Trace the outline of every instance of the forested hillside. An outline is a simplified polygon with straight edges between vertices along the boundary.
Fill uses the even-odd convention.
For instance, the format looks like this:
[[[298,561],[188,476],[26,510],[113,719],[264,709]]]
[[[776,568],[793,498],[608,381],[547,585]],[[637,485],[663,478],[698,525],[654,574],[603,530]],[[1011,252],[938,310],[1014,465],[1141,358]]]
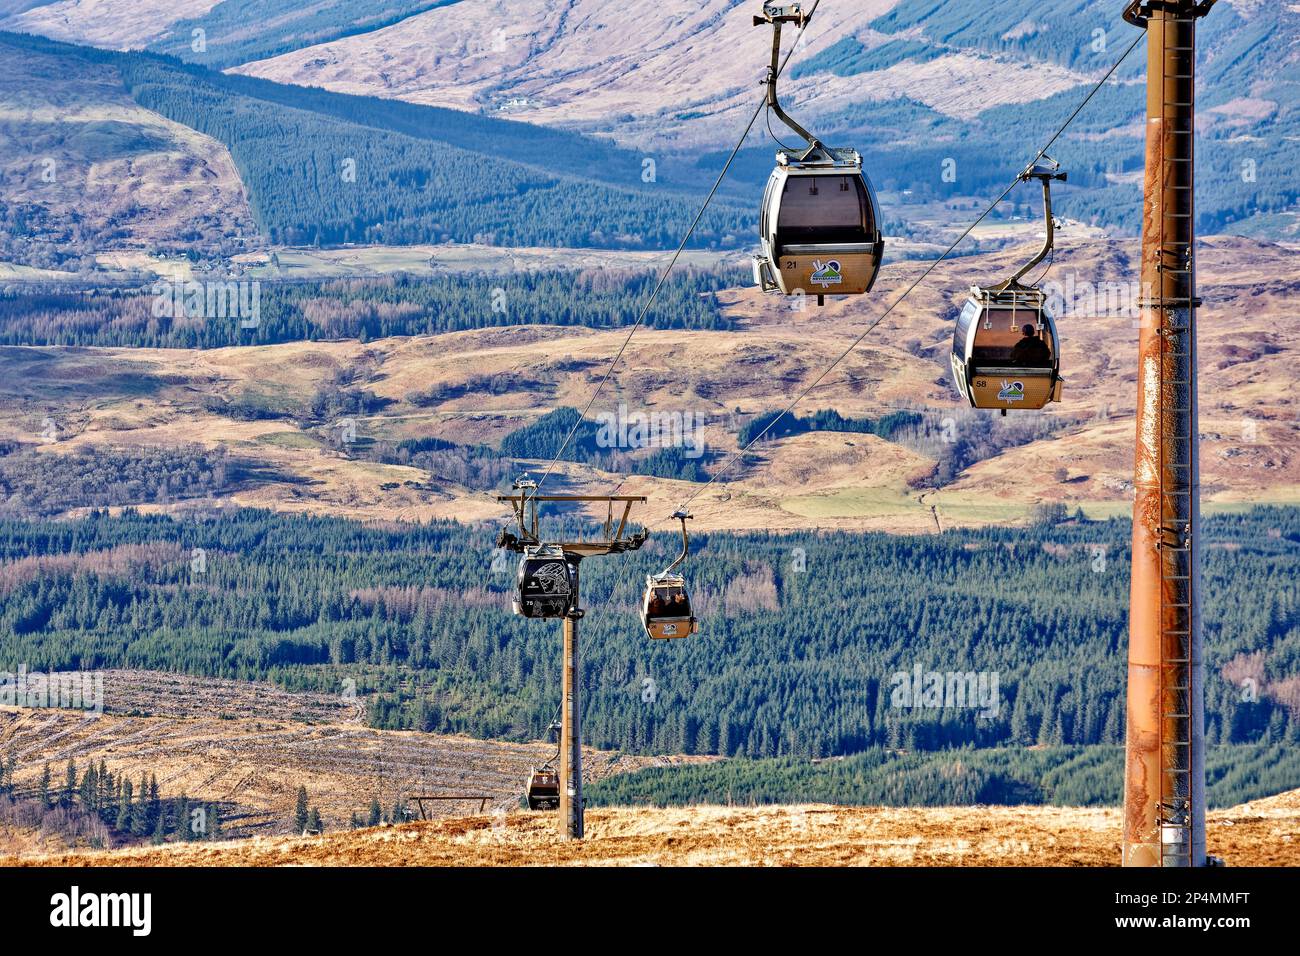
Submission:
[[[601,781],[586,792],[591,804],[612,806],[643,805],[665,806],[829,803],[874,806],[915,805],[934,806],[997,805],[1114,806],[1122,804],[1124,757],[1122,745],[1024,747],[1020,748],[965,748],[940,752],[901,752],[877,748],[847,757],[814,762],[795,758],[749,760],[742,758],[699,766],[646,769]],[[1295,788],[1300,780],[1300,752],[1292,742],[1220,745],[1207,748],[1207,797],[1210,807],[1228,807]]]
[[[213,139],[227,148],[245,188],[257,228],[270,243],[293,245],[360,243],[406,244],[474,241],[494,245],[659,249],[676,244],[696,211],[698,184],[644,165],[642,157],[588,137],[451,111],[284,86],[253,78],[230,76],[152,54],[111,52],[0,32],[0,44],[19,53],[58,59],[61,70],[39,82],[65,83],[90,69],[114,71],[136,104]],[[712,207],[701,222],[695,246],[738,246],[752,228],[752,212],[723,201]],[[110,221],[97,234],[78,234],[63,244],[65,258],[113,246],[118,238]],[[76,127],[55,126],[48,133],[73,136]]]
[[[665,564],[678,544],[662,533],[643,553],[584,564],[584,722],[589,742],[598,747],[752,757],[828,757],[881,747],[932,750],[958,746],[1119,744],[1123,737],[1128,523],[1113,520],[915,537],[837,534],[697,536],[690,571],[703,626],[699,637],[669,646],[649,645],[635,617],[645,573]],[[50,523],[0,522],[0,669],[136,667],[243,678],[270,677],[289,688],[338,692],[348,677],[371,699],[371,724],[536,740],[553,716],[559,677],[555,626],[511,616],[507,606],[515,559],[492,548],[496,527],[369,525],[237,511],[182,520],[129,515]],[[1300,511],[1263,509],[1206,523],[1207,740],[1212,744],[1291,741],[1300,733],[1295,672],[1300,656]],[[971,673],[996,681],[996,694],[974,706],[911,706],[897,697],[898,674]]]
[[[1300,155],[1300,74],[1294,62],[1295,14],[1261,5],[1247,20],[1231,3],[1219,3],[1200,31],[1197,205],[1197,231],[1269,234],[1278,227],[1277,215],[1293,210],[1300,185],[1289,173]],[[1058,64],[1089,74],[1108,69],[1135,38],[1119,20],[1119,6],[1079,0],[1056,0],[1036,6],[1031,17],[1017,0],[975,4],[965,0],[902,4],[870,24],[881,36],[870,46],[857,37],[846,37],[797,65],[791,77],[808,80],[824,74],[856,78],[903,64],[921,64],[962,51],[996,59]],[[997,193],[1004,187],[1018,158],[1031,157],[1081,102],[1086,91],[1081,85],[1027,102],[992,106],[968,115],[955,115],[909,98],[865,101],[826,116],[840,137],[867,138],[870,167],[882,190],[908,190],[914,200],[942,200]],[[1143,162],[1145,46],[1138,45],[1112,82],[1096,95],[1052,153],[1069,170],[1069,185],[1058,190],[1057,207],[1063,215],[1136,235],[1141,225],[1139,172]],[[953,165],[948,180],[941,175],[946,160]],[[761,169],[764,157],[757,150],[752,162]],[[1276,72],[1262,69],[1265,63],[1282,64]]]
[[[176,69],[164,61],[133,55],[120,66],[126,83],[138,103],[221,141],[228,147],[245,183],[255,215],[272,242],[292,245],[373,242],[396,244],[455,241],[508,245],[527,245],[665,248],[684,232],[693,212],[683,199],[642,188],[606,186],[576,175],[561,176],[505,159],[485,148],[482,152],[345,121],[313,111],[238,93],[223,76]],[[748,214],[711,208],[695,244],[734,244],[747,224]],[[455,142],[471,145],[469,137]]]
[[[653,248],[668,245],[683,225],[664,187],[702,191],[727,153],[763,64],[763,47],[742,5],[716,2],[647,37],[622,23],[608,0],[583,0],[570,18],[563,3],[539,11],[511,2],[494,10],[483,0],[386,0],[361,5],[280,0],[226,0],[199,16],[167,23],[164,13],[133,44],[192,62],[104,54],[131,65],[142,104],[218,137],[235,153],[267,231],[284,242],[412,242],[411,236],[490,236],[498,243],[540,242]],[[938,0],[876,5],[820,17],[791,66],[785,97],[824,139],[857,145],[883,198],[890,234],[925,241],[954,218],[947,204],[995,194],[1077,106],[1092,85],[1138,36],[1110,0],[1047,0],[1028,11],[1015,0]],[[1199,45],[1198,229],[1278,238],[1296,233],[1294,168],[1300,146],[1300,76],[1294,54],[1300,15],[1290,5],[1220,2],[1201,27]],[[1053,152],[1072,173],[1057,199],[1061,214],[1131,236],[1138,233],[1145,51],[1140,44],[1112,82],[1091,102]],[[753,195],[770,169],[774,144],[758,133],[734,167],[735,185]],[[752,199],[703,223],[701,244],[752,238]],[[16,17],[11,26],[63,36],[99,36],[75,6],[52,20]],[[484,209],[471,208],[464,230],[453,229],[436,196],[443,189],[482,197]],[[657,160],[655,195],[668,200],[659,222],[644,204],[643,160]],[[481,183],[442,168],[463,157],[458,148],[473,152]],[[336,180],[340,159],[356,160],[359,178],[344,190]],[[570,189],[592,177],[615,189],[616,195]],[[546,169],[555,179],[536,180],[501,160]],[[237,65],[242,71],[293,85],[209,71]],[[108,0],[103,13],[120,16],[128,0]],[[364,143],[356,128],[391,132]],[[280,201],[264,195],[283,174]],[[311,88],[318,86],[375,96],[346,96]],[[447,28],[446,50],[428,41]],[[415,102],[455,105],[440,111]],[[432,151],[410,140],[439,142]],[[499,119],[507,108],[521,123]]]
[[[597,272],[520,272],[501,275],[463,274],[414,279],[401,276],[371,280],[334,280],[294,283],[260,282],[257,328],[242,328],[238,319],[178,318],[154,315],[157,294],[154,287],[72,290],[58,284],[0,293],[0,344],[146,347],[151,348],[214,348],[339,338],[370,340],[392,336],[421,335],[527,324],[616,328],[634,322],[656,277],[648,271],[612,270]],[[738,281],[735,273],[686,269],[668,279],[646,321],[648,327],[687,329],[729,329],[735,322],[721,310],[716,294]]]

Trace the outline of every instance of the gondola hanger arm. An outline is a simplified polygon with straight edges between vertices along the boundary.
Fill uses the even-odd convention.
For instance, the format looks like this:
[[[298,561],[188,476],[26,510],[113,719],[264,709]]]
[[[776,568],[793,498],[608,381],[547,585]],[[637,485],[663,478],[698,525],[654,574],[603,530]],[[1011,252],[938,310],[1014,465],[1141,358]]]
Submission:
[[[675,561],[663,572],[664,576],[669,575],[687,559],[689,552],[689,536],[686,523],[688,519],[692,521],[693,517],[688,511],[682,510],[678,510],[671,516],[675,519],[680,520],[682,528],[682,537],[683,541],[681,553]]]
[[[608,363],[605,373],[592,391],[587,402],[563,439],[558,450],[550,460],[536,484],[539,489],[553,471],[576,434],[582,422],[609,381],[636,333],[643,325],[659,295],[705,215],[741,151],[746,139],[761,115],[766,105],[766,98],[758,103],[727,158],[718,176],[665,267],[660,273],[649,295],[619,348]],[[803,23],[809,22],[822,0],[814,0],[804,16]],[[778,78],[793,54],[792,50],[777,68]],[[765,14],[772,4],[764,4]]]
[[[755,26],[771,25],[773,29],[772,60],[765,80],[768,107],[783,123],[808,143],[808,148],[797,160],[805,162],[818,155],[828,157],[825,145],[785,111],[779,100],[777,85],[782,69],[781,58],[782,23],[795,23],[802,31],[811,20],[812,11],[804,11],[802,5],[780,6],[768,3],[764,5],[764,15],[754,17]]]
[[[1060,164],[1044,154],[1028,166],[1019,176],[1019,181],[1026,182],[1036,179],[1042,183],[1044,209],[1045,235],[1044,244],[1036,255],[1016,272],[1009,280],[993,288],[997,291],[1004,291],[1020,285],[1020,280],[1047,257],[1053,251],[1055,238],[1055,219],[1053,215],[1051,197],[1051,182],[1056,181],[1063,182],[1067,181],[1067,173],[1060,168]]]

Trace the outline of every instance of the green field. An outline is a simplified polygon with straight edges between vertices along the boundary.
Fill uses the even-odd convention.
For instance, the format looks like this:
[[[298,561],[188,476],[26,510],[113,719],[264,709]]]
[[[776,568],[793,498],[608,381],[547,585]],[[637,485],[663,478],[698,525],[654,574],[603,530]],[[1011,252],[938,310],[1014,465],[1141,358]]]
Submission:
[[[863,518],[886,517],[922,510],[914,494],[910,494],[900,488],[877,487],[873,488],[853,488],[784,499],[780,503],[783,510],[806,518]]]
[[[308,450],[314,450],[322,447],[322,443],[308,435],[298,432],[276,432],[260,435],[256,440],[257,442],[283,448],[290,448]]]
[[[853,488],[786,499],[780,503],[784,511],[812,519],[855,518],[881,518],[918,516],[928,518],[930,503],[937,506],[940,518],[962,523],[987,524],[1008,524],[1026,521],[1031,517],[1032,503],[1022,504],[969,492],[940,492],[932,494],[922,502],[917,492],[909,492],[901,488],[877,487],[859,489]]]

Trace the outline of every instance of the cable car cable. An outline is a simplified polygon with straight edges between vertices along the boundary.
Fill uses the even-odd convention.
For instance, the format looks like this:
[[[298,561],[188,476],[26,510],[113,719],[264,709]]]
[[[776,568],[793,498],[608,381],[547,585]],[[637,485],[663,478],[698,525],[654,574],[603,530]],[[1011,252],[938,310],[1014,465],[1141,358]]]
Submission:
[[[852,344],[755,437],[727,460],[721,468],[679,506],[678,511],[684,511],[758,442],[816,388],[911,294],[1001,203],[1023,179],[1019,174],[1002,193],[965,230],[895,301],[854,340]],[[1145,36],[1140,33],[1130,45],[1024,169],[1032,169],[1056,142],[1115,73]]]
[[[534,496],[557,465],[594,403],[605,387],[635,334],[642,325],[659,294],[723,182],[759,117],[768,105],[766,92],[762,101],[754,112],[727,160],[722,170],[672,257],[653,288],[649,298],[581,413],[565,437],[559,449],[536,484],[537,488],[533,492]],[[800,27],[797,36],[801,38],[822,0],[815,0],[804,24]],[[778,78],[798,48],[798,38],[782,62],[778,71]]]

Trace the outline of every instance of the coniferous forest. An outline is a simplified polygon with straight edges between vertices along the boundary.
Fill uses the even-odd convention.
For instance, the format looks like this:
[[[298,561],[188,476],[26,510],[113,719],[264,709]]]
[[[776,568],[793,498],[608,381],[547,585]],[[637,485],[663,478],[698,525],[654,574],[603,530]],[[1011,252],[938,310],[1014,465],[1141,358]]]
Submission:
[[[704,765],[646,769],[601,780],[586,793],[595,805],[798,804],[823,803],[875,806],[1053,805],[1058,806],[1113,806],[1122,803],[1123,745],[1065,746],[974,748],[921,752],[877,748],[841,758],[813,761],[793,757],[722,761]],[[1222,745],[1208,747],[1206,757],[1207,797],[1210,807],[1229,807],[1294,788],[1300,776],[1300,753],[1291,742]]]
[[[142,774],[136,784],[126,773],[113,773],[103,760],[80,767],[71,758],[62,768],[45,764],[35,784],[22,789],[15,781],[16,757],[11,753],[8,760],[0,765],[0,823],[22,827],[38,827],[42,832],[59,834],[66,839],[83,841],[92,848],[104,848],[114,841],[147,839],[156,844],[172,841],[216,840],[222,838],[222,804],[192,801],[188,796],[163,795],[155,774]]]
[[[599,327],[632,325],[657,277],[650,271],[628,269],[573,272],[474,273],[417,278],[399,275],[385,278],[327,280],[286,283],[265,280],[258,287],[259,316],[255,329],[241,327],[241,319],[178,318],[153,314],[157,296],[152,287],[76,290],[53,284],[42,288],[0,292],[0,345],[47,345],[161,348],[215,348],[340,338],[368,340],[394,336],[421,335],[527,324]],[[715,330],[732,328],[733,321],[722,311],[716,293],[739,284],[737,272],[684,269],[669,278],[644,322],[648,327]]]
[[[803,761],[859,754],[862,768],[880,760],[879,748],[912,753],[988,748],[1116,746],[1123,741],[1128,523],[1059,519],[1023,529],[988,529],[909,538],[879,534],[698,535],[691,569],[702,632],[693,640],[653,647],[635,616],[644,574],[665,563],[678,543],[662,533],[637,555],[589,561],[583,566],[585,731],[592,746],[625,750]],[[336,692],[353,678],[374,726],[537,740],[553,715],[559,683],[558,627],[511,616],[508,598],[515,558],[492,547],[497,528],[443,523],[401,528],[215,508],[182,520],[130,513],[65,521],[0,521],[0,670],[144,668],[274,681],[290,689]],[[1300,510],[1260,509],[1206,521],[1207,740],[1212,745],[1235,745],[1216,759],[1267,768],[1271,745],[1300,741],[1294,673],[1300,656]],[[916,673],[971,681],[969,699],[898,697]],[[683,784],[652,781],[643,796],[673,800]],[[1300,786],[1299,768],[1288,762],[1267,777],[1288,776],[1287,787]],[[697,770],[698,792],[716,794],[722,783]],[[1263,776],[1242,771],[1228,787],[1262,786]],[[872,793],[869,772],[850,788],[834,793]],[[800,787],[819,785],[816,772],[803,768]],[[1050,761],[1034,773],[1066,773]],[[1106,799],[1105,782],[1088,799]]]

